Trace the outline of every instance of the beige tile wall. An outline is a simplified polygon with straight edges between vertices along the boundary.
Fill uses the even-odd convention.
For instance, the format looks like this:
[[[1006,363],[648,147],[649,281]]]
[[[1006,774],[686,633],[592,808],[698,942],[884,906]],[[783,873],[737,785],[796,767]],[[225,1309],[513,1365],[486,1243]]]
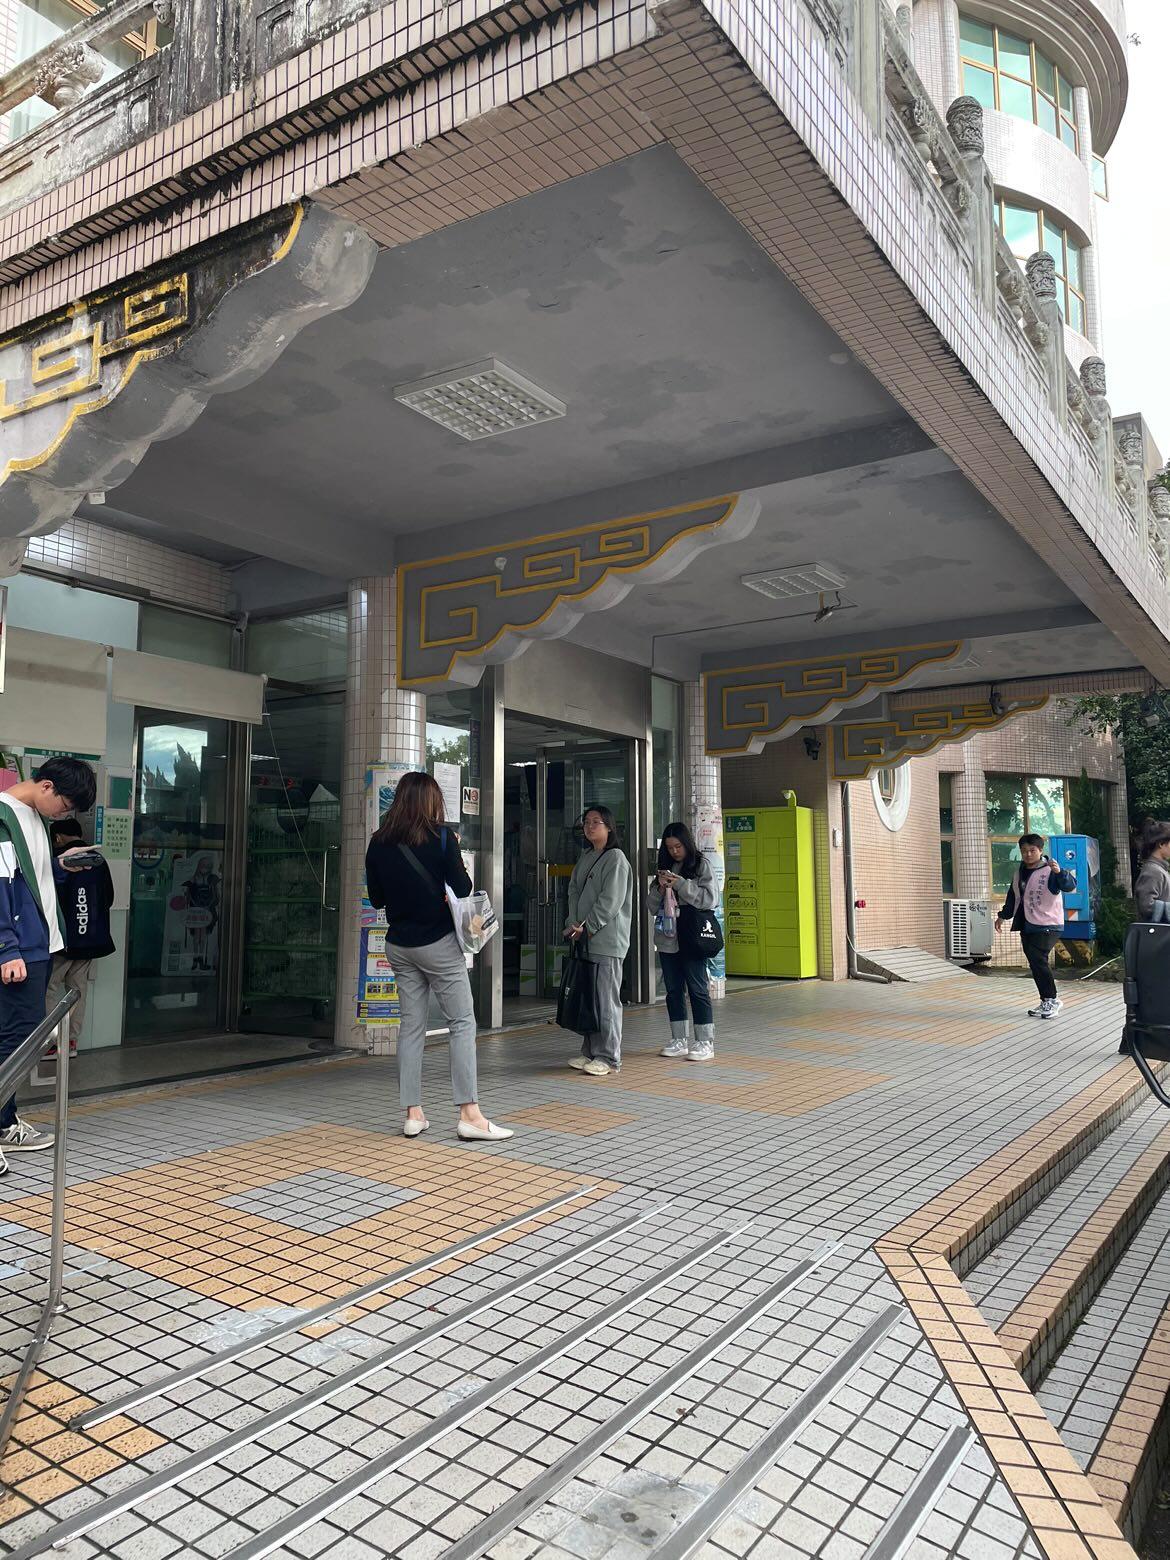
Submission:
[[[962,768],[962,746],[953,745],[911,762],[912,792],[909,815],[901,830],[893,834],[881,821],[869,781],[850,786],[853,844],[854,896],[867,902],[857,913],[857,944],[860,950],[913,945],[941,956],[945,955],[938,804],[939,774]],[[809,760],[800,735],[768,745],[762,755],[722,761],[724,808],[778,805],[784,789],[795,789],[799,803],[814,808],[817,840],[819,959],[822,978],[840,978],[845,968],[845,914],[842,850],[833,846],[832,829],[840,827],[840,788],[828,779],[824,752],[818,761]],[[1068,723],[1068,707],[1054,703],[1048,709],[1026,715],[990,733],[972,739],[985,772],[1052,775],[1075,779],[1082,770],[1114,785],[1113,833],[1125,866],[1125,841],[1121,834],[1124,764],[1113,738],[1094,736]],[[998,937],[993,963],[1011,966],[1021,963],[1017,938],[1006,932]]]

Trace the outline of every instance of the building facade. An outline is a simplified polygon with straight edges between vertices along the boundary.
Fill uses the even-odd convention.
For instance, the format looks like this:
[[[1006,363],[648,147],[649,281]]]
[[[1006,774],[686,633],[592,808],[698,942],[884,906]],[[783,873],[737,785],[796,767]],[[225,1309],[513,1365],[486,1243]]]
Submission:
[[[1016,821],[1055,820],[1082,768],[1102,785],[1119,829],[1124,773],[1110,746],[1069,734],[1059,700],[1087,691],[1143,689],[1170,675],[1166,502],[1145,425],[1111,418],[1100,346],[1092,183],[1125,103],[1123,18],[1115,5],[999,7],[786,0],[765,17],[697,4],[526,7],[463,2],[417,21],[401,6],[342,0],[307,10],[117,1],[98,14],[69,0],[4,0],[0,170],[0,536],[8,582],[9,668],[0,704],[0,744],[15,764],[49,751],[86,751],[100,766],[100,827],[119,879],[119,955],[100,971],[87,1046],[192,1034],[307,1035],[353,1048],[393,1048],[392,991],[363,895],[362,856],[373,818],[403,767],[430,766],[503,929],[474,969],[480,1022],[496,1025],[546,1012],[556,987],[566,884],[586,802],[611,804],[644,880],[663,824],[681,815],[715,848],[722,806],[767,805],[789,790],[815,814],[818,974],[839,980],[856,952],[905,945],[942,953],[944,897],[985,898],[1000,886]],[[627,973],[631,999],[655,992],[650,925],[642,910]]]

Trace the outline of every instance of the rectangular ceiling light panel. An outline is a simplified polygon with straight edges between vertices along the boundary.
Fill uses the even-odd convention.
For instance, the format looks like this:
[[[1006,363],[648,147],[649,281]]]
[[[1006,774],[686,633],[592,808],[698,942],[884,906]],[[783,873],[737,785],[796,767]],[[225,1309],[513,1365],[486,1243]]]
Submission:
[[[565,416],[567,407],[531,381],[494,358],[396,388],[393,395],[397,401],[461,437],[470,441],[513,432]]]
[[[838,571],[821,562],[817,562],[742,576],[741,584],[771,599],[780,599],[821,594],[841,589],[846,583],[845,577]]]

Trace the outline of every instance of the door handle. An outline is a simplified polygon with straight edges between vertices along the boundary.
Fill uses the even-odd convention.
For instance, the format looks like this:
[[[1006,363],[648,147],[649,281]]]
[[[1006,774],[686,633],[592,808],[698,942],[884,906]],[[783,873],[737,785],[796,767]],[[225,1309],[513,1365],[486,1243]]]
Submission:
[[[340,846],[330,846],[324,850],[322,859],[321,906],[329,911],[336,911],[340,908],[338,903],[331,903],[329,897],[330,867],[330,857],[339,854]]]
[[[541,860],[538,864],[538,876],[537,891],[538,907],[547,908],[551,902],[550,895],[549,863]]]

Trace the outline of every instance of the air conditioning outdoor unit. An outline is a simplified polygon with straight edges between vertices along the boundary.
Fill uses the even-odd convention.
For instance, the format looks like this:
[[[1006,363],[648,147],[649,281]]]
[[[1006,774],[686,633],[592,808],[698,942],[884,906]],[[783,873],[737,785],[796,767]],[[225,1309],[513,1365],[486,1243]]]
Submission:
[[[954,962],[969,963],[978,958],[990,957],[993,946],[993,919],[990,907],[986,901],[953,899],[944,901],[946,957]]]

